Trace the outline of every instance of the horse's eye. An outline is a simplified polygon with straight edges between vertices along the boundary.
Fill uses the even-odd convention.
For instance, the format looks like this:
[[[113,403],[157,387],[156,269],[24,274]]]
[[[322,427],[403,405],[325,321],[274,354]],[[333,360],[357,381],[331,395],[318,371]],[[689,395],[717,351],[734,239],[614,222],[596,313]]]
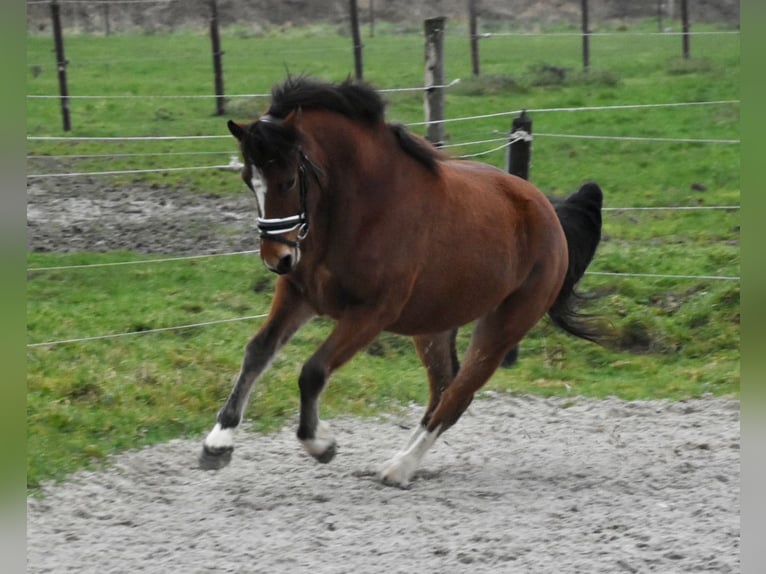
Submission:
[[[295,187],[296,183],[296,178],[294,177],[285,182],[283,186],[284,191],[290,191]]]

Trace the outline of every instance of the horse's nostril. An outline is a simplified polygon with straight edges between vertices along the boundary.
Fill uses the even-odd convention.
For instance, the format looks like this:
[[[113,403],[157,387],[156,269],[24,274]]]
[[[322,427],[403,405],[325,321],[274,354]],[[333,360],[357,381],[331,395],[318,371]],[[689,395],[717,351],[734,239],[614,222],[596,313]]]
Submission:
[[[289,272],[292,268],[293,264],[293,257],[290,253],[280,258],[277,267],[277,272],[281,274]]]

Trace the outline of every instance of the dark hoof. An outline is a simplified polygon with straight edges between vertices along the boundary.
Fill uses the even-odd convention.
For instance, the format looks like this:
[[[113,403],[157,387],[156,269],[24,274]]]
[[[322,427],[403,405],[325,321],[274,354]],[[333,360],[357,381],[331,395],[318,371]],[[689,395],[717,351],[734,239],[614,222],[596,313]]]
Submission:
[[[328,448],[324,452],[314,458],[319,462],[325,464],[330,462],[334,458],[337,453],[337,444],[333,441]]]
[[[233,451],[233,447],[217,448],[210,448],[204,445],[198,459],[199,467],[204,470],[218,470],[228,465],[231,461]]]

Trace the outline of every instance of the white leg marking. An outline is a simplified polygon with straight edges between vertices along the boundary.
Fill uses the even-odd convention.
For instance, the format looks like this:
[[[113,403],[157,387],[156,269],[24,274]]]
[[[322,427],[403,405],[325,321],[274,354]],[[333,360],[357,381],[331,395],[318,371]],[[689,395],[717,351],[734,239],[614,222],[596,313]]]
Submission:
[[[329,448],[333,446],[335,442],[329,424],[320,420],[315,433],[315,438],[313,439],[302,440],[301,443],[308,454],[315,458],[320,458],[327,450]]]
[[[419,425],[409,438],[407,444],[403,450],[405,451],[411,447],[420,437],[420,436],[426,432],[425,426]]]
[[[217,449],[234,448],[233,429],[229,428],[223,430],[219,422],[214,427],[207,436],[204,441],[205,446],[211,449]]]
[[[420,427],[411,437],[405,450],[401,451],[383,465],[379,478],[386,484],[390,484],[404,488],[408,486],[410,480],[417,469],[426,453],[434,443],[438,436],[440,427],[432,431],[427,431],[424,427]]]

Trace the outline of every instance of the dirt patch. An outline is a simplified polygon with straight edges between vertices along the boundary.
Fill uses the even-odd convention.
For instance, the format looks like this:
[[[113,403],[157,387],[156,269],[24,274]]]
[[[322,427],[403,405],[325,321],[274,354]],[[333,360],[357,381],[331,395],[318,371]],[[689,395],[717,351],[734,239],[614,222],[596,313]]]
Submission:
[[[384,486],[374,478],[378,465],[402,446],[419,415],[419,406],[401,417],[376,420],[335,419],[331,422],[339,442],[339,454],[330,465],[320,465],[303,452],[294,436],[294,424],[268,437],[241,430],[232,464],[219,472],[204,472],[195,466],[202,439],[180,440],[116,457],[108,472],[80,472],[65,483],[44,487],[44,498],[28,500],[28,573],[149,572],[324,572],[533,572],[538,573],[739,572],[739,402],[728,398],[680,402],[521,398],[486,393],[432,449],[408,491]]]
[[[141,253],[155,253],[184,255],[218,253],[256,249],[258,244],[253,197],[244,192],[234,196],[222,197],[189,193],[179,189],[111,186],[104,180],[84,179],[59,185],[45,180],[30,183],[27,192],[27,214],[28,250],[38,252],[56,252],[132,250]]]

